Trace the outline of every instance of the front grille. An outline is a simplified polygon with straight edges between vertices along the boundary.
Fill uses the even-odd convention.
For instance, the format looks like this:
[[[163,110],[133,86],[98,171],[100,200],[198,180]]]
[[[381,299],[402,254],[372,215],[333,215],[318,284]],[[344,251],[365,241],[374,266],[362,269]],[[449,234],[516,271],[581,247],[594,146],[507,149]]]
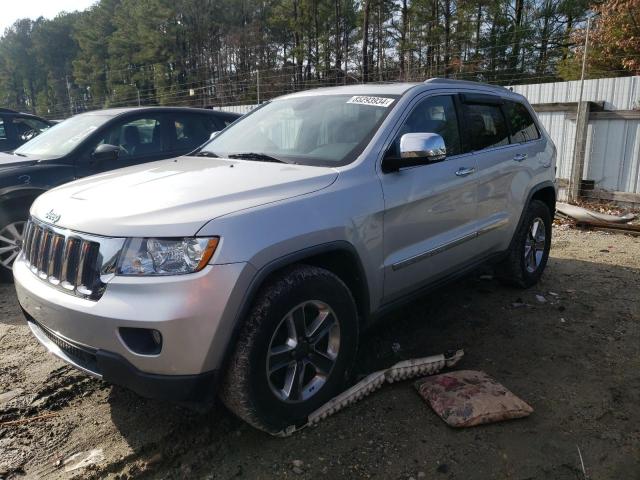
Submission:
[[[89,347],[81,346],[75,344],[57,335],[31,318],[28,320],[44,335],[67,355],[75,363],[83,368],[92,372],[98,372],[96,350]]]
[[[31,271],[41,279],[70,294],[96,300],[101,294],[103,285],[100,279],[100,244],[80,237],[72,232],[54,229],[46,225],[30,220],[25,230],[23,250],[24,259]]]

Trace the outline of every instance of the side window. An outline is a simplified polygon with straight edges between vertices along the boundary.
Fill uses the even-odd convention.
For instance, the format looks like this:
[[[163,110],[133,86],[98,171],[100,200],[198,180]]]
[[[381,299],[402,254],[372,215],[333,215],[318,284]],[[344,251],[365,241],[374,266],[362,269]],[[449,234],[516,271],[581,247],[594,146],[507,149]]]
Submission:
[[[21,144],[33,138],[49,127],[49,125],[36,119],[20,117],[14,117],[13,123],[18,143]]]
[[[132,120],[125,123],[119,123],[109,129],[100,137],[99,141],[95,144],[94,149],[99,145],[104,144],[116,145],[120,147],[120,152],[119,159],[126,159],[162,153],[165,149],[161,128],[160,117],[150,117]]]
[[[531,115],[527,109],[523,104],[515,102],[506,102],[504,110],[510,125],[512,136],[512,143],[520,143],[535,140],[540,138],[540,134]]]
[[[11,148],[10,142],[8,137],[8,133],[6,129],[6,125],[5,121],[3,117],[0,117],[0,151]]]
[[[501,146],[509,144],[509,133],[502,113],[498,105],[478,104],[466,104],[466,118],[470,133],[471,144],[474,151]]]
[[[174,150],[179,151],[193,151],[209,139],[212,132],[219,130],[213,118],[205,115],[182,113],[171,114],[171,123],[175,129]]]
[[[402,135],[408,133],[435,133],[441,135],[445,142],[448,156],[456,155],[461,153],[461,145],[457,119],[453,98],[448,95],[428,98],[417,105],[406,120],[401,129],[397,139],[395,148],[397,149],[399,144],[399,140]]]

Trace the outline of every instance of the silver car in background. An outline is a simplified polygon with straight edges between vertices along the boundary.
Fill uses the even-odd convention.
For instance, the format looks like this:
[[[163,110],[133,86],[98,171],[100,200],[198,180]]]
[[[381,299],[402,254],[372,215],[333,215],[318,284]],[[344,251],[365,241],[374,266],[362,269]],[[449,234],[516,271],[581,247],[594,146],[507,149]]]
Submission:
[[[344,388],[357,350],[359,333],[383,313],[486,262],[493,262],[501,279],[524,289],[536,283],[545,268],[551,239],[551,221],[555,206],[555,148],[524,97],[504,89],[476,83],[433,79],[420,84],[358,85],[299,92],[268,102],[230,126],[193,154],[89,177],[51,190],[34,202],[23,248],[13,268],[18,297],[34,336],[54,354],[90,374],[149,396],[185,402],[207,400],[217,393],[231,410],[257,428],[275,433],[300,422]]]

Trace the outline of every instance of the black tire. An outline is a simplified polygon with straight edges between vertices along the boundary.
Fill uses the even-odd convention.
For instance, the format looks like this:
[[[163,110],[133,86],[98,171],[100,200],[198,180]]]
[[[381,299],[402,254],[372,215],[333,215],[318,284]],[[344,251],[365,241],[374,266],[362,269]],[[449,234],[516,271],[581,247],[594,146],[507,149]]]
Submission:
[[[308,415],[339,393],[344,389],[357,351],[358,339],[357,311],[354,300],[348,288],[336,275],[322,268],[304,265],[298,265],[285,269],[261,289],[242,328],[232,357],[227,367],[220,395],[223,402],[232,412],[256,428],[275,434],[283,431],[291,425],[299,426],[305,423]],[[308,398],[288,401],[278,396],[285,390],[274,391],[274,384],[282,370],[274,369],[276,373],[268,374],[268,352],[273,352],[271,345],[289,324],[283,323],[290,312],[297,307],[310,301],[319,302],[329,307],[339,327],[339,346],[332,366],[323,385],[319,386]],[[308,328],[313,315],[313,305],[304,307],[304,313],[311,307],[312,313],[306,313],[307,320],[303,320]],[[303,341],[300,341],[295,353],[287,353],[292,357],[306,354],[302,350]],[[331,333],[327,335],[327,341],[335,340],[335,327],[331,327]],[[298,365],[305,360],[286,359],[285,361]],[[306,369],[313,371],[315,367],[311,365],[300,370],[309,373]],[[290,367],[282,375],[288,375]],[[316,354],[314,349],[310,355]]]
[[[0,232],[2,232],[9,225],[19,221],[23,228],[28,218],[28,211],[23,211],[19,209],[15,210],[3,211],[1,209],[4,208],[0,206]],[[0,262],[0,282],[13,282],[13,275],[11,269],[6,267]],[[3,251],[0,255],[0,261],[5,260],[8,253]],[[7,244],[3,241],[0,241],[0,248],[6,248]],[[9,235],[3,237],[3,239],[9,237]]]
[[[532,200],[524,213],[523,221],[514,235],[506,258],[498,266],[497,271],[499,279],[509,285],[521,288],[529,288],[538,282],[545,269],[549,254],[551,244],[552,228],[552,217],[548,207],[544,202],[537,200]],[[539,225],[536,233],[544,231],[544,245],[540,248],[540,242],[532,242],[532,227],[534,223],[542,221],[544,229],[539,231]],[[539,248],[530,248],[536,244]],[[529,252],[533,252],[534,259]]]

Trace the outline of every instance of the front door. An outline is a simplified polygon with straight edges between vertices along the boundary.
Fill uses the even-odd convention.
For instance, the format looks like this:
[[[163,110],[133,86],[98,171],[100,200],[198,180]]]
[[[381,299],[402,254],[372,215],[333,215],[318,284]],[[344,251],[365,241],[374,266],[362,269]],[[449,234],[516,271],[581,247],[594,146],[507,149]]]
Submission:
[[[90,146],[77,164],[77,176],[82,177],[125,167],[158,160],[171,157],[171,155],[164,130],[166,121],[164,114],[160,113],[148,114],[123,119],[110,126],[92,142]],[[118,158],[114,160],[104,161],[95,161],[90,154],[101,144],[115,145],[120,148]]]
[[[380,173],[385,202],[384,227],[384,302],[390,301],[409,292],[422,284],[447,274],[474,257],[473,245],[476,231],[475,227],[477,191],[476,176],[477,166],[473,154],[464,152],[460,133],[456,103],[453,95],[433,95],[419,100],[404,119],[388,154],[396,154],[402,134],[420,132],[436,133],[443,136],[447,150],[447,158],[442,161],[389,173]]]

